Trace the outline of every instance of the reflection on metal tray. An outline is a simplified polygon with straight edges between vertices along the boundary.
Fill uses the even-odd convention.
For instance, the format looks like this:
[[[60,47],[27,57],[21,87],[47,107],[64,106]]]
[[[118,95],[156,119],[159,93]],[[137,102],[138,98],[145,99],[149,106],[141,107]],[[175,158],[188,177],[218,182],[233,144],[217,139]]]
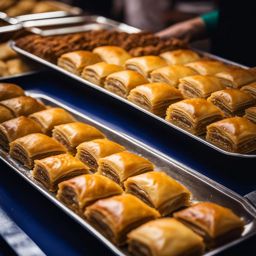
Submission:
[[[214,255],[238,243],[239,243],[256,234],[256,208],[245,198],[228,189],[199,173],[179,163],[173,159],[150,147],[126,135],[117,132],[94,120],[78,112],[72,107],[55,100],[53,98],[31,91],[27,94],[36,98],[48,105],[57,106],[63,108],[70,112],[76,119],[94,126],[102,131],[108,138],[121,144],[129,150],[145,157],[154,163],[157,169],[162,170],[186,186],[192,192],[194,201],[211,201],[227,207],[231,209],[237,214],[243,218],[246,224],[245,229],[241,237],[233,241],[208,252],[205,255],[209,256]],[[120,248],[114,245],[83,219],[77,215],[59,201],[56,198],[54,194],[49,192],[39,183],[31,177],[31,171],[25,168],[16,161],[10,158],[7,153],[0,150],[0,158],[13,169],[29,183],[76,221],[84,228],[91,233],[112,250],[116,255],[129,255],[126,247]]]
[[[108,95],[134,107],[135,108],[167,125],[172,128],[181,132],[206,145],[224,154],[235,157],[250,158],[256,158],[256,154],[255,153],[245,154],[235,153],[226,151],[214,145],[209,142],[203,137],[197,136],[190,133],[185,130],[166,121],[165,119],[158,116],[150,112],[131,102],[126,99],[119,96],[103,88],[80,77],[65,70],[54,64],[39,57],[24,50],[20,48],[15,45],[15,42],[11,42],[11,46],[13,49],[21,54],[41,63],[66,75],[80,82],[84,86],[89,86]],[[210,55],[211,58],[214,58],[214,55]]]

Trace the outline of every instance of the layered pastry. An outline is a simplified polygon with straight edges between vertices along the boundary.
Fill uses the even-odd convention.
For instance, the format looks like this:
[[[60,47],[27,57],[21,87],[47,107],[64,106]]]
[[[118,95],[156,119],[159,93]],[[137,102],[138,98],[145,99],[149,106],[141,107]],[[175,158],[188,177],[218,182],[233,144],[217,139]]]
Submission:
[[[103,175],[113,180],[120,185],[123,186],[123,182],[128,178],[132,176],[138,175],[149,171],[153,171],[153,164],[148,160],[142,157],[132,153],[128,151],[121,151],[123,152],[116,153],[106,157],[99,159],[98,163],[99,165],[98,172]]]
[[[61,182],[80,175],[88,173],[88,167],[81,162],[76,158],[68,154],[60,154],[58,155],[52,156],[39,160],[35,160],[35,165],[32,173],[33,177],[41,183],[44,187],[53,192],[57,191],[58,184]]]
[[[70,123],[75,121],[75,118],[65,110],[61,108],[50,108],[33,114],[29,116],[32,119],[38,123],[41,127],[42,131],[46,134],[51,135],[51,132],[55,125],[56,126],[62,124]]]
[[[98,85],[103,86],[106,78],[109,75],[116,72],[124,70],[123,69],[123,67],[119,65],[106,63],[107,62],[101,62],[99,63],[85,67],[83,71],[81,77],[93,83]]]
[[[98,54],[104,62],[111,64],[120,65],[118,66],[123,66],[127,60],[131,58],[130,54],[123,49],[123,48],[116,46],[100,46],[102,47],[98,47],[93,50],[93,53]]]
[[[185,99],[186,98],[208,98],[211,94],[212,93],[220,90],[225,89],[225,83],[220,79],[214,76],[210,76],[194,75],[196,76],[185,77],[181,79],[180,80],[179,85],[179,89],[182,93]]]
[[[252,97],[248,92],[242,91],[238,89],[233,89],[229,88],[231,89],[226,89],[214,92],[211,95],[208,99],[208,101],[212,102],[212,103],[224,112],[225,116],[230,117],[230,116],[239,115],[243,115],[245,109],[256,104],[256,99]]]
[[[168,84],[159,82],[160,83],[150,83],[138,86],[132,90],[131,91],[128,97],[129,100],[139,106],[159,116],[164,117],[167,109],[169,105],[182,99],[183,99],[181,92],[176,88]]]
[[[24,73],[29,71],[30,69],[29,67],[25,62],[18,58],[14,58],[16,59],[13,59],[6,61],[6,63],[10,77],[11,76],[18,74]]]
[[[80,215],[82,216],[86,207],[98,200],[117,195],[124,193],[120,186],[110,179],[101,175],[95,174],[85,174],[87,175],[82,175],[62,182],[58,185],[59,189],[58,188],[57,198],[70,208]]]
[[[229,69],[229,67],[223,63],[218,61],[202,59],[200,60],[186,64],[186,66],[190,67],[191,68],[197,72],[202,75],[213,75],[223,71]]]
[[[169,65],[155,70],[150,74],[150,78],[152,82],[162,82],[167,83],[175,87],[178,87],[179,79],[189,76],[193,76],[197,74],[197,72],[190,68],[182,65]]]
[[[9,45],[9,44],[5,42],[6,43],[0,43],[0,60],[4,60],[3,61],[11,59],[17,57],[18,54],[13,50],[12,49]]]
[[[12,17],[22,15],[24,15],[31,12],[34,7],[36,3],[36,0],[18,0],[16,4],[12,6],[5,11],[8,16]]]
[[[153,256],[179,256],[183,255],[190,256],[199,256],[203,254],[205,245],[204,247],[203,239],[198,235],[188,228],[185,225],[173,218],[163,218],[148,222],[139,227],[128,234],[128,249],[132,255],[140,256],[144,256],[148,255]]]
[[[46,135],[39,133],[34,133],[17,139],[10,143],[10,156],[15,159],[21,163],[25,166],[31,169],[34,165],[34,160],[38,159],[42,159],[46,157],[61,154],[66,152],[65,148],[58,142],[52,138],[51,138]]]
[[[185,187],[169,176],[165,172],[154,171],[153,172],[149,172],[128,178],[124,183],[125,188],[125,192],[132,194],[136,196],[150,206],[156,208],[163,217],[170,214],[176,210],[182,207],[188,206],[190,203],[190,197],[191,193]]]
[[[170,51],[160,54],[161,57],[167,61],[167,63],[171,65],[176,64],[186,64],[192,62],[194,62],[200,59],[200,56],[195,52],[191,50],[187,49],[180,49],[178,50]]]
[[[219,120],[223,117],[223,113],[213,104],[205,99],[199,98],[193,98],[191,99],[187,99],[173,104],[167,109],[166,120],[171,123],[193,134],[198,135],[204,134],[206,130],[206,126],[209,124]]]
[[[5,62],[0,60],[0,77],[8,76],[9,74],[8,68]]]
[[[0,146],[6,150],[7,151],[9,151],[9,143],[10,143],[16,139],[33,133],[38,133],[42,132],[40,127],[37,123],[27,117],[21,116],[14,119],[4,122],[0,125]]]
[[[91,171],[96,172],[98,168],[99,164],[98,163],[99,159],[126,150],[124,149],[126,148],[119,144],[107,139],[97,139],[82,143],[77,147],[77,153],[76,157],[90,168]]]
[[[101,132],[96,128],[90,125],[80,122],[72,122],[74,123],[70,123],[56,126],[55,127],[52,134],[53,134],[53,138],[54,138],[67,148],[67,149],[71,154],[75,154],[76,152],[76,147],[83,142],[88,141],[95,139],[99,139],[105,137],[103,133]]]
[[[241,235],[244,227],[244,222],[234,213],[229,209],[211,202],[201,202],[197,203],[190,207],[175,213],[174,212],[174,217],[185,224],[190,228],[196,233],[202,236],[208,247],[213,247],[217,245],[225,243]]]
[[[23,115],[23,116],[27,116],[31,114],[45,109],[46,108],[43,103],[42,103],[35,99],[29,96],[19,96],[19,97],[8,99],[0,102],[0,106],[1,105],[9,109],[13,114],[16,117]]]
[[[87,208],[85,212],[85,217],[105,236],[114,243],[118,245],[125,245],[127,238],[127,234],[133,229],[143,224],[160,216],[158,212],[134,196],[129,194],[125,194],[121,195],[115,196],[109,198],[100,200],[95,203]]]
[[[79,50],[81,51],[75,51],[63,54],[58,60],[58,66],[59,66],[68,71],[77,75],[80,75],[85,67],[91,65],[95,64],[102,61],[100,57],[96,54],[89,51],[83,51]]]
[[[249,84],[248,84],[242,87],[241,90],[245,91],[249,93],[255,98],[256,98],[256,82],[254,82]]]
[[[127,69],[136,71],[143,75],[144,77],[149,78],[151,72],[156,69],[166,66],[167,64],[165,60],[158,56],[143,56],[141,57],[137,57],[127,60],[125,65]]]
[[[0,101],[1,101],[25,95],[24,90],[22,88],[15,84],[9,83],[0,83]]]
[[[129,70],[124,70],[126,71],[122,71],[116,72],[110,75],[106,78],[104,87],[108,90],[122,97],[126,98],[131,90],[137,86],[140,85],[148,83],[148,82],[144,77],[144,76],[139,73],[135,71]]]
[[[11,119],[15,117],[11,110],[9,110],[9,109],[5,107],[0,105],[0,123],[4,122]]]
[[[256,107],[251,107],[245,110],[245,114],[244,117],[253,122],[256,124]]]
[[[230,152],[243,153],[247,153],[252,152],[256,150],[256,125],[247,119],[243,117],[232,117],[213,123],[207,127],[207,132],[206,139],[213,144],[225,150]]]

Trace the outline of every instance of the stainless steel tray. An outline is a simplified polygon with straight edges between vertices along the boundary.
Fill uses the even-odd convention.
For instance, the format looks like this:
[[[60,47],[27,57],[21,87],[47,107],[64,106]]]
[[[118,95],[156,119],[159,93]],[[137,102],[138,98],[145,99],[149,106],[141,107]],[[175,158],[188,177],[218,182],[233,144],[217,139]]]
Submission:
[[[95,89],[113,97],[129,105],[130,105],[146,114],[153,118],[154,118],[174,129],[185,134],[202,143],[226,155],[233,156],[233,157],[250,158],[256,158],[256,154],[254,153],[248,154],[244,154],[229,152],[222,149],[206,141],[204,137],[196,136],[166,121],[165,119],[158,116],[150,112],[131,102],[126,99],[119,96],[109,91],[78,76],[67,71],[48,61],[41,58],[22,49],[16,46],[14,41],[13,40],[10,44],[13,49],[23,55],[36,61],[41,63],[66,75],[80,82],[84,86],[89,86]],[[209,56],[211,58],[215,58],[215,56],[209,54],[203,53],[205,56]],[[232,62],[227,61],[227,63],[230,63],[235,64]],[[221,60],[223,61],[222,57]]]
[[[239,243],[256,234],[256,208],[249,201],[249,200],[241,196],[201,174],[179,163],[173,159],[150,147],[128,136],[114,130],[88,117],[77,111],[72,107],[66,104],[60,102],[52,98],[34,91],[28,91],[27,94],[40,100],[48,105],[61,107],[70,112],[76,119],[94,126],[101,130],[108,138],[117,142],[123,145],[129,150],[145,157],[154,163],[157,169],[164,171],[190,189],[193,195],[193,201],[211,201],[222,205],[228,207],[244,219],[246,224],[245,229],[241,237],[231,242],[205,253],[206,256],[214,255],[226,249]],[[83,227],[90,232],[113,251],[116,255],[129,255],[126,248],[121,248],[117,247],[108,240],[87,222],[73,212],[62,203],[56,199],[55,194],[48,192],[42,185],[32,178],[30,170],[24,167],[16,161],[10,158],[8,154],[0,150],[0,158],[16,172],[29,183],[76,221]]]

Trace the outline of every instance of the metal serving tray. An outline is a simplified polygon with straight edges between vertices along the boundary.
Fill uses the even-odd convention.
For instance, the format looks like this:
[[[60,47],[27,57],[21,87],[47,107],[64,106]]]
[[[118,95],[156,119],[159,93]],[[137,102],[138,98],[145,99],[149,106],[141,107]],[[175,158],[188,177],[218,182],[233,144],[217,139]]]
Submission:
[[[43,64],[64,74],[80,82],[81,82],[82,86],[89,86],[108,95],[121,101],[129,105],[130,105],[146,114],[153,118],[154,118],[178,131],[179,131],[185,134],[206,145],[226,155],[233,156],[233,157],[250,158],[256,158],[256,154],[254,153],[244,154],[229,152],[218,147],[214,145],[207,141],[206,140],[205,138],[201,136],[197,136],[190,133],[185,130],[166,121],[165,119],[158,116],[150,112],[131,102],[126,99],[119,96],[107,90],[106,89],[88,81],[70,72],[65,70],[57,65],[52,63],[26,51],[16,46],[14,41],[12,41],[10,45],[16,51],[25,56]],[[216,56],[205,53],[201,53],[205,55],[203,56],[208,56],[211,58],[216,58],[214,57]],[[230,64],[230,63],[235,64],[235,63],[227,61],[226,62]],[[223,61],[222,57],[217,59]]]
[[[77,111],[72,107],[43,94],[38,93],[35,91],[28,91],[27,94],[41,101],[47,105],[61,107],[68,111],[78,120],[94,126],[99,129],[110,139],[125,146],[129,150],[137,154],[144,156],[155,164],[157,170],[162,170],[186,186],[193,193],[193,201],[211,201],[222,205],[228,207],[245,220],[245,229],[241,237],[215,249],[205,253],[206,256],[214,255],[245,240],[250,237],[256,235],[256,209],[250,201],[244,197],[241,196],[192,169],[185,166],[171,158],[152,148],[126,135],[113,130],[105,125],[90,118]],[[0,158],[16,172],[29,183],[55,204],[103,243],[117,255],[129,255],[126,247],[119,248],[113,244],[87,222],[72,211],[62,203],[56,199],[55,194],[47,191],[42,185],[32,178],[31,171],[20,164],[16,161],[10,158],[8,154],[0,150]]]

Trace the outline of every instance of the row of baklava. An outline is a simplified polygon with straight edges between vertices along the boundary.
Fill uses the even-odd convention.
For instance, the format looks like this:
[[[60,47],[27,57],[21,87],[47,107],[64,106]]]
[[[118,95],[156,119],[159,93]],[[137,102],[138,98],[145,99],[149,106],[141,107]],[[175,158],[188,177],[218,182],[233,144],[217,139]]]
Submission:
[[[206,139],[216,145],[228,151],[243,153],[251,152],[256,150],[256,126],[249,121],[255,122],[255,115],[256,95],[256,74],[254,70],[249,70],[236,67],[231,67],[217,61],[201,59],[197,53],[190,50],[178,50],[166,52],[158,56],[147,56],[132,58],[124,49],[114,46],[96,47],[92,52],[86,51],[77,51],[68,53],[61,56],[58,61],[59,66],[87,80],[127,99],[145,109],[188,131],[196,135],[201,135],[207,132]],[[231,125],[232,129],[222,128]],[[207,129],[208,124],[215,123]],[[245,115],[248,119],[241,117],[236,117]],[[227,117],[223,121],[215,122]],[[237,88],[243,86],[242,90]]]
[[[185,187],[162,171],[156,171],[154,165],[148,160],[127,150],[125,147],[107,139],[103,133],[96,128],[85,123],[77,122],[71,114],[60,108],[47,107],[37,100],[25,95],[23,90],[14,84],[0,84],[0,104],[1,118],[5,108],[6,112],[5,121],[0,124],[0,145],[4,151],[8,151],[11,157],[30,169],[34,168],[31,175],[47,189],[57,193],[57,198],[66,205],[87,220],[116,245],[122,246],[127,244],[131,253],[135,255],[201,255],[206,248],[213,248],[218,245],[232,240],[240,236],[244,228],[244,221],[229,209],[214,203],[206,202],[192,203],[191,192]]]

